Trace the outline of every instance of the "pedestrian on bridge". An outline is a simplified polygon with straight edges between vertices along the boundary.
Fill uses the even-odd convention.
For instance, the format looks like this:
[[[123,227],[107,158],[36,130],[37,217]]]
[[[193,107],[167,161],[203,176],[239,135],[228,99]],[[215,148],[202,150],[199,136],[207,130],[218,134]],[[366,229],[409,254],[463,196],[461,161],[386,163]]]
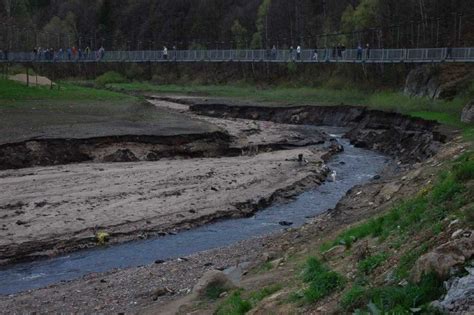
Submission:
[[[274,44],[271,51],[271,54],[272,60],[276,60],[277,52],[276,46]]]
[[[448,43],[446,51],[446,58],[444,59],[448,59],[452,58],[452,47],[451,43]]]
[[[297,60],[300,60],[301,58],[301,47],[302,46],[298,45],[296,50],[297,52]]]
[[[362,59],[363,49],[361,44],[359,43],[357,47],[357,59],[360,60]]]
[[[293,61],[294,60],[293,53],[293,46],[290,46],[289,51],[289,61]]]
[[[316,47],[313,52],[312,59],[312,60],[317,61],[318,61],[318,52],[317,47]]]
[[[85,54],[87,59],[91,58],[90,57],[91,50],[89,46],[87,46],[85,50]]]
[[[166,46],[164,46],[163,49],[163,59],[166,60],[168,59],[168,50]]]
[[[98,61],[102,60],[105,54],[105,50],[103,46],[101,46],[101,47],[98,51],[97,57]]]

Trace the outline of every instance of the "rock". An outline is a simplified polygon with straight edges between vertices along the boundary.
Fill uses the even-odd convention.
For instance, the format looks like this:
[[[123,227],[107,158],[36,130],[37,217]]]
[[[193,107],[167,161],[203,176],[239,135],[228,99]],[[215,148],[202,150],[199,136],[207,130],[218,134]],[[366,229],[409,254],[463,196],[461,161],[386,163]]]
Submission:
[[[323,253],[322,254],[325,260],[330,260],[335,258],[344,257],[345,250],[346,250],[345,246],[341,245],[337,245],[328,250]]]
[[[283,258],[279,258],[279,259],[274,260],[269,263],[271,264],[273,268],[275,268],[279,266],[283,263]]]
[[[281,221],[280,220],[279,225],[284,226],[289,226],[293,225],[293,222],[287,221]]]
[[[445,279],[448,277],[452,268],[458,265],[463,264],[474,255],[474,238],[471,233],[471,236],[456,239],[448,242],[438,247],[432,251],[422,256],[417,260],[413,269],[412,276],[413,280],[417,282],[421,280],[422,275],[431,272],[435,272],[440,278]]]
[[[268,262],[274,259],[275,259],[275,253],[269,252],[264,252],[262,255],[263,260],[266,262]]]
[[[439,301],[434,301],[431,305],[443,311],[449,311],[461,314],[471,314],[474,310],[474,268],[466,268],[469,274],[461,278],[455,278],[447,282],[447,292],[443,299]]]
[[[173,291],[168,288],[164,287],[160,288],[159,288],[153,291],[152,296],[153,300],[155,301],[160,297],[170,293],[173,293]]]
[[[434,98],[437,97],[438,90],[439,86],[439,81],[437,68],[429,66],[422,66],[414,69],[410,71],[408,75],[405,83],[404,94],[413,97],[413,96]]]
[[[471,100],[463,109],[461,116],[461,121],[465,123],[474,123],[474,100]]]
[[[128,149],[119,149],[114,153],[110,155],[104,157],[103,160],[105,162],[136,162],[140,160],[135,156],[133,152]]]
[[[411,70],[407,77],[404,90],[405,94],[410,96],[427,97],[435,99],[452,99],[460,92],[467,88],[473,77],[472,70],[462,67],[443,67],[424,65]]]
[[[353,256],[355,257],[356,261],[359,261],[364,259],[370,255],[370,251],[369,247],[368,240],[364,240],[356,243],[353,249]]]
[[[162,264],[166,261],[159,259],[157,260],[155,260],[155,264]]]
[[[383,186],[378,195],[385,201],[389,201],[395,193],[397,193],[400,189],[402,185],[398,183],[394,182],[395,183],[391,182],[393,183],[388,183]]]
[[[456,230],[452,235],[451,238],[455,239],[459,237],[463,232],[463,230],[461,229]]]
[[[227,291],[236,288],[235,284],[221,271],[215,270],[210,270],[205,273],[194,287],[192,291],[196,298],[200,299],[206,297],[207,293],[210,288],[218,287],[222,290]]]

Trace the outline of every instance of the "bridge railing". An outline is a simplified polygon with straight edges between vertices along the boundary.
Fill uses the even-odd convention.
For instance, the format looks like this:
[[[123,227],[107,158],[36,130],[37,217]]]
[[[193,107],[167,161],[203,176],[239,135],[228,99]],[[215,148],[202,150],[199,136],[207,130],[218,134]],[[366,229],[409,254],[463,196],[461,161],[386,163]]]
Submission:
[[[430,48],[408,49],[337,49],[305,49],[298,52],[293,50],[169,50],[165,55],[163,51],[107,51],[102,54],[98,52],[84,52],[73,54],[66,51],[50,53],[16,52],[0,53],[0,61],[21,62],[167,62],[171,61],[188,62],[228,62],[232,61],[245,62],[309,62],[365,62],[372,63],[417,62],[432,62],[451,61],[474,62],[474,48]]]

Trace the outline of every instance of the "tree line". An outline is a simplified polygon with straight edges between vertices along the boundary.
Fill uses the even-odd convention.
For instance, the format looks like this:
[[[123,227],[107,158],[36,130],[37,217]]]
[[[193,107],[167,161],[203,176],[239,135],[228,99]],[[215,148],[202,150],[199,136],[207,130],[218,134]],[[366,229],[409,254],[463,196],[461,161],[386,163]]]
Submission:
[[[328,48],[340,44],[350,47],[368,43],[373,47],[411,47],[460,46],[473,44],[474,16],[471,0],[97,0],[0,0],[0,49],[25,49],[29,47],[44,46],[57,48],[75,46],[96,48],[103,46],[107,49],[126,49],[131,50],[160,49],[165,46],[181,49],[204,48],[282,48],[293,46]]]

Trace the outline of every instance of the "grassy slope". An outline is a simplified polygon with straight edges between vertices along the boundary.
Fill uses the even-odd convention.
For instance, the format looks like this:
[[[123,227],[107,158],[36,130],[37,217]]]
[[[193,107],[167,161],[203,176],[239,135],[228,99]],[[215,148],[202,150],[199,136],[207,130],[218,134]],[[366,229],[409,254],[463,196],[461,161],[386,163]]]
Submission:
[[[294,305],[290,309],[296,313],[315,311],[317,307],[327,305],[331,311],[341,314],[410,314],[414,309],[420,314],[435,314],[439,313],[428,304],[437,299],[445,292],[442,281],[433,274],[427,274],[417,283],[411,281],[411,273],[416,260],[423,254],[440,244],[450,239],[449,224],[455,220],[459,220],[458,227],[472,228],[474,223],[474,153],[470,152],[463,155],[447,165],[434,182],[423,187],[409,199],[397,204],[379,216],[345,229],[334,238],[324,239],[320,249],[307,248],[306,252],[312,254],[297,254],[287,261],[290,270],[289,279],[275,278],[276,286],[281,280],[287,283],[286,289],[291,293],[277,302],[283,310],[285,306]],[[255,306],[248,303],[240,296],[248,296],[252,292],[240,291],[219,302],[216,314],[225,307],[229,314],[243,314]],[[330,256],[325,260],[323,253],[334,246],[345,246],[343,256]],[[369,251],[365,257],[357,261],[357,245],[367,242]],[[272,272],[271,269],[258,271],[262,273]]]
[[[75,101],[88,102],[92,101],[96,102],[125,101],[131,101],[136,100],[136,98],[118,93],[105,90],[101,90],[76,86],[68,83],[61,84],[60,90],[47,87],[27,87],[23,84],[7,80],[0,80],[0,105],[20,106],[27,101],[49,100],[50,101]],[[17,101],[22,101],[21,103]]]
[[[433,120],[462,129],[466,138],[470,140],[474,139],[474,126],[461,123],[459,118],[463,107],[467,102],[467,98],[457,98],[451,101],[435,100],[424,98],[414,98],[406,96],[401,93],[388,91],[378,92],[366,92],[358,90],[338,90],[323,88],[286,88],[282,87],[263,89],[247,86],[188,85],[184,86],[176,85],[155,85],[148,83],[127,83],[109,84],[110,87],[127,91],[136,91],[175,94],[195,94],[213,97],[235,98],[249,101],[291,104],[300,104],[335,105],[343,104],[350,105],[363,105],[371,108],[385,110],[392,110],[418,117]]]

